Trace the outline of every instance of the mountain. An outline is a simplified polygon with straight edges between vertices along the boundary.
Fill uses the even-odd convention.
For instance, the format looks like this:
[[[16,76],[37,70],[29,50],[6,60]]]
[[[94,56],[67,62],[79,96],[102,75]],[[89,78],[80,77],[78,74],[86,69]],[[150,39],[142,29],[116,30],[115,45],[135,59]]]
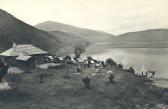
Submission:
[[[154,47],[161,46],[167,46],[168,44],[168,29],[151,29],[153,30],[149,30],[134,32],[132,32],[120,35],[112,38],[111,41],[114,44],[123,46],[122,45],[122,44],[126,46],[127,45],[134,45],[149,46],[156,46]]]
[[[56,37],[55,37],[47,32],[37,29],[36,28],[25,23],[21,21],[5,11],[0,9],[0,51],[3,51],[11,47],[13,42],[17,43],[18,44],[23,44],[27,43],[32,44],[43,49],[48,51],[49,52],[55,52],[56,50],[62,46],[61,40],[60,42]]]
[[[0,9],[0,52],[1,52],[11,47],[13,42],[17,43],[18,44],[32,44],[51,53],[58,53],[59,49],[61,49],[65,47],[71,45],[67,43],[69,41],[66,41],[70,36],[73,40],[71,33],[67,33],[63,32],[62,33],[58,31],[54,32],[54,34],[41,30],[38,29],[23,22],[16,18],[12,15],[3,10]],[[82,43],[87,43],[87,42],[84,38]],[[67,39],[62,40],[63,37],[66,37]],[[76,43],[79,41],[75,40],[76,41],[71,43]],[[81,39],[82,41],[82,38]]]
[[[108,42],[110,38],[111,39],[114,36],[108,33],[102,32],[104,31],[99,31],[87,29],[77,27],[70,25],[65,24],[51,21],[45,21],[47,22],[40,23],[35,26],[36,27],[39,29],[47,31],[60,31],[65,32],[72,33],[77,36],[80,36],[87,39],[88,41],[93,42]]]

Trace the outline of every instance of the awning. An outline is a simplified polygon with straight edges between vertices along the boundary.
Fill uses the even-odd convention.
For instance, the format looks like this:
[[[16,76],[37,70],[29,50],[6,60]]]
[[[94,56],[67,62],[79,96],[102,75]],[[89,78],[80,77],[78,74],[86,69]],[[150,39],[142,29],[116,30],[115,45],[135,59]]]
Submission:
[[[25,61],[29,60],[31,57],[32,56],[27,56],[21,55],[17,57],[16,60],[20,60]]]

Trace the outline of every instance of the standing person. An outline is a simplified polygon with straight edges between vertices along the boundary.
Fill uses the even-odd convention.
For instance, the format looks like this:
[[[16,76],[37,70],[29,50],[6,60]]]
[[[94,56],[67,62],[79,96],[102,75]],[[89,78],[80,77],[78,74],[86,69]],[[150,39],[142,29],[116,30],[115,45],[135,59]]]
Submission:
[[[0,62],[0,84],[2,81],[3,77],[7,74],[8,70],[8,66],[6,65],[1,61]]]
[[[142,70],[141,74],[142,72],[142,77],[144,75]]]
[[[145,77],[148,77],[148,72],[144,72],[146,73]]]
[[[111,83],[114,83],[114,75],[111,73],[110,72],[109,79]]]
[[[101,65],[102,63],[103,67],[106,67],[105,63],[103,62],[105,61],[101,61]]]
[[[78,64],[76,67],[77,72],[81,72],[81,68]]]

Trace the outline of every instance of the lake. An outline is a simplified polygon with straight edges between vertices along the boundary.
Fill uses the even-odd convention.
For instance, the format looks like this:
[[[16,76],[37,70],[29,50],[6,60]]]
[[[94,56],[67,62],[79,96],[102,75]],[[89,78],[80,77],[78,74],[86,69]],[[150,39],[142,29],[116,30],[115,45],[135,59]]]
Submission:
[[[118,63],[122,63],[124,66],[124,68],[128,68],[131,66],[133,66],[138,74],[138,72],[139,72],[143,65],[144,66],[149,70],[153,70],[156,71],[156,76],[157,78],[161,78],[168,79],[168,71],[167,73],[168,65],[168,48],[112,48],[112,45],[108,43],[94,43],[96,44],[91,44],[87,49],[85,53],[84,53],[81,55],[85,57],[87,56],[91,56],[96,59],[100,60],[104,60],[108,58],[112,58],[114,60]]]

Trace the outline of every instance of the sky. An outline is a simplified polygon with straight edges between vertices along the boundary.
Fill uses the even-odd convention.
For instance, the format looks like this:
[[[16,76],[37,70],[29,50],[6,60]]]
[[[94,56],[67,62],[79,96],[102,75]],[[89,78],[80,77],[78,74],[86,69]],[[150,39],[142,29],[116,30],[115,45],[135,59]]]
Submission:
[[[35,25],[42,22],[47,21],[53,21],[57,22],[64,23],[80,27],[93,29],[100,30],[111,33],[115,35],[122,34],[128,32],[139,31],[149,29],[168,28],[168,0],[0,0],[0,8],[10,13],[19,19],[31,25]]]

